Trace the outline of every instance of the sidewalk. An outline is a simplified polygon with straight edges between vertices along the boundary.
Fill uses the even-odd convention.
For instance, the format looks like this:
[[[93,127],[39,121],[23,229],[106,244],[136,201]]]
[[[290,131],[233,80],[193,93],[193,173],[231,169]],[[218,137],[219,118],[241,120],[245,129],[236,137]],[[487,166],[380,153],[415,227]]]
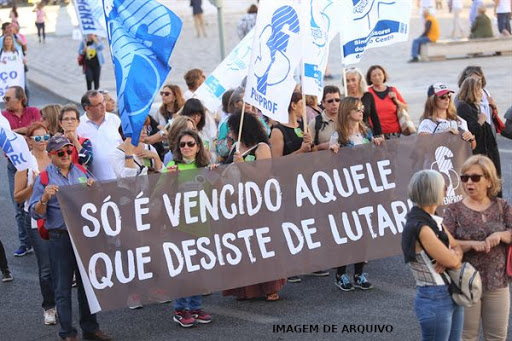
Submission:
[[[409,41],[378,49],[367,50],[360,65],[355,65],[365,72],[370,65],[379,64],[384,66],[390,76],[389,85],[396,86],[409,104],[409,112],[416,124],[423,111],[427,87],[434,82],[444,82],[457,91],[457,78],[462,69],[468,65],[481,65],[486,73],[488,89],[497,102],[500,114],[503,115],[510,105],[510,89],[512,89],[512,78],[508,71],[512,65],[512,56],[490,57],[452,60],[437,62],[407,64],[412,40],[421,34],[422,28],[416,10],[411,21],[411,30]],[[28,40],[28,61],[29,71],[27,75],[30,82],[35,83],[73,102],[79,102],[86,89],[85,77],[77,63],[79,41],[72,40],[72,32],[76,25],[76,15],[73,6],[60,7],[56,6],[46,6],[48,19],[47,28],[48,36],[45,44],[38,44],[34,23],[35,14],[28,8],[21,8],[20,15],[21,33],[25,34]],[[209,38],[196,38],[194,31],[189,0],[165,0],[184,21],[183,29],[171,59],[172,69],[167,81],[180,85],[184,91],[186,87],[182,76],[191,68],[202,68],[208,76],[220,62],[219,44],[216,9],[206,0],[203,3]],[[225,0],[225,37],[227,54],[240,41],[236,33],[236,23],[254,0]],[[335,74],[335,80],[328,82],[339,86],[341,77],[340,48],[338,38],[332,41],[328,68],[330,73]],[[102,70],[100,85],[104,89],[115,92],[115,80],[107,42],[105,42],[105,51],[106,62]],[[446,37],[451,31],[451,16],[445,8],[438,12],[442,35]],[[0,13],[0,18],[5,21],[8,17],[9,9],[2,9]],[[468,7],[463,14],[463,23],[467,26]],[[156,97],[154,107],[159,106],[160,96]]]

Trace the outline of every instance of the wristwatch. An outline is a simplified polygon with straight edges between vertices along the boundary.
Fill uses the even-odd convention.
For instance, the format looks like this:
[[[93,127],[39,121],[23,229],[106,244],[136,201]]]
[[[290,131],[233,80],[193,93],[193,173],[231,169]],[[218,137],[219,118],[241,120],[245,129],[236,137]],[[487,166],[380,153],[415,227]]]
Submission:
[[[134,158],[133,155],[125,155],[125,160],[133,159]]]
[[[163,130],[161,130],[158,132],[161,136],[162,138],[165,134],[165,132]]]

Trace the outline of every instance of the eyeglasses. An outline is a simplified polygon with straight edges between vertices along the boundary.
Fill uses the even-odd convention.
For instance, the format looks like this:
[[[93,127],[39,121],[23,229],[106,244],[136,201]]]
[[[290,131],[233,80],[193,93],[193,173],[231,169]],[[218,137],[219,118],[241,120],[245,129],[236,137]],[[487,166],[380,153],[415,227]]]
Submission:
[[[439,99],[444,100],[448,98],[449,99],[451,98],[451,94],[445,94],[441,96],[437,96]]]
[[[185,142],[180,142],[179,146],[180,148],[184,148],[186,146],[190,147],[190,148],[195,146],[196,144],[196,142],[194,141],[189,141]]]
[[[165,91],[161,91],[160,94],[162,96],[168,96],[172,93],[171,92]]]
[[[105,107],[106,102],[105,101],[104,99],[103,101],[98,103],[94,105],[93,104],[89,104],[90,107],[92,107],[96,108],[101,106]]]
[[[478,174],[471,174],[469,175],[465,174],[460,176],[461,181],[464,183],[468,182],[469,179],[471,179],[471,181],[475,183],[480,181],[481,179],[484,175]]]
[[[12,98],[8,96],[4,96],[3,99],[4,102],[7,102]]]
[[[74,117],[66,117],[68,118],[63,118],[62,121],[73,122],[78,120]]]
[[[31,139],[38,143],[44,141],[46,142],[47,141],[50,139],[50,135],[49,134],[45,134],[45,135],[38,136],[38,135],[29,137],[31,138]]]
[[[50,154],[55,155],[59,156],[57,157],[62,157],[66,155],[70,155],[74,152],[70,149],[65,149],[67,150],[62,150],[50,152]]]
[[[363,106],[359,107],[357,107],[352,110],[355,110],[357,112],[363,113],[365,109],[365,107]]]
[[[338,98],[333,98],[335,99],[330,99],[326,101],[327,103],[331,104],[335,102],[338,103],[340,102],[340,99]]]

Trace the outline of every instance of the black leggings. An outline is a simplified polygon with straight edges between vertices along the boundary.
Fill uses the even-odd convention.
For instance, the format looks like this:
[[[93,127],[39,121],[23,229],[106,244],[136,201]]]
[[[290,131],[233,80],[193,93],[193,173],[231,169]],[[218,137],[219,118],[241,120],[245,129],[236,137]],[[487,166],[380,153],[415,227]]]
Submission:
[[[0,271],[3,272],[4,272],[8,270],[8,265],[6,256],[4,248],[2,243],[0,240]]]
[[[100,78],[101,66],[97,63],[87,64],[85,73],[87,85],[87,90],[91,90],[92,84],[94,81],[94,90],[98,90],[100,86]]]
[[[41,30],[42,32],[43,39],[44,41],[46,37],[45,34],[45,24],[44,22],[42,23],[35,23],[36,27],[37,27],[37,31],[39,39],[40,42],[41,40]]]
[[[361,262],[359,263],[355,263],[354,266],[354,275],[361,275],[363,272],[363,267],[364,269],[365,262]],[[340,275],[346,274],[346,267],[347,267],[346,265],[337,268],[337,275],[342,276]]]

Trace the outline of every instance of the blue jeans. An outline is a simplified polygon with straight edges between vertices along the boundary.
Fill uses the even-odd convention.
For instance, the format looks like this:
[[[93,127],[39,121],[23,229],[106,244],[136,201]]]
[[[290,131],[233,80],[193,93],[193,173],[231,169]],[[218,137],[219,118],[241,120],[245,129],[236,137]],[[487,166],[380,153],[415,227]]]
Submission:
[[[51,273],[50,254],[50,242],[41,238],[37,229],[31,229],[31,218],[29,214],[25,212],[25,226],[36,255],[38,267],[40,288],[43,299],[42,306],[44,310],[47,310],[55,307],[55,299]]]
[[[447,285],[431,286],[417,287],[417,291],[414,306],[416,315],[420,324],[423,341],[457,341],[461,339],[464,319],[464,307],[455,304],[451,298]]]
[[[12,163],[8,161],[7,164],[8,177],[11,199],[14,205],[15,211],[15,217],[18,229],[18,238],[20,242],[20,246],[23,246],[30,249],[31,245],[25,227],[24,213],[23,204],[18,204],[14,199],[14,177],[17,170],[16,168]]]
[[[425,36],[421,36],[413,40],[411,54],[413,58],[418,58],[418,57],[420,53],[420,49],[421,45],[431,42],[429,38]]]
[[[76,273],[77,291],[79,310],[80,326],[84,333],[93,333],[100,329],[96,319],[96,315],[90,313],[88,304],[83,285],[77,265],[69,235],[66,231],[50,231],[50,240],[49,240],[52,277],[55,287],[55,294],[56,304],[60,325],[60,329],[59,334],[62,339],[76,335],[77,331],[72,324],[72,283],[73,273]]]
[[[506,30],[510,33],[508,34],[512,33],[511,31],[510,18],[510,13],[497,13],[497,21],[499,33],[502,33],[503,30]]]
[[[177,310],[191,310],[189,311],[197,310],[201,309],[202,302],[202,298],[200,294],[195,296],[185,297],[177,299],[174,302],[174,309]]]

